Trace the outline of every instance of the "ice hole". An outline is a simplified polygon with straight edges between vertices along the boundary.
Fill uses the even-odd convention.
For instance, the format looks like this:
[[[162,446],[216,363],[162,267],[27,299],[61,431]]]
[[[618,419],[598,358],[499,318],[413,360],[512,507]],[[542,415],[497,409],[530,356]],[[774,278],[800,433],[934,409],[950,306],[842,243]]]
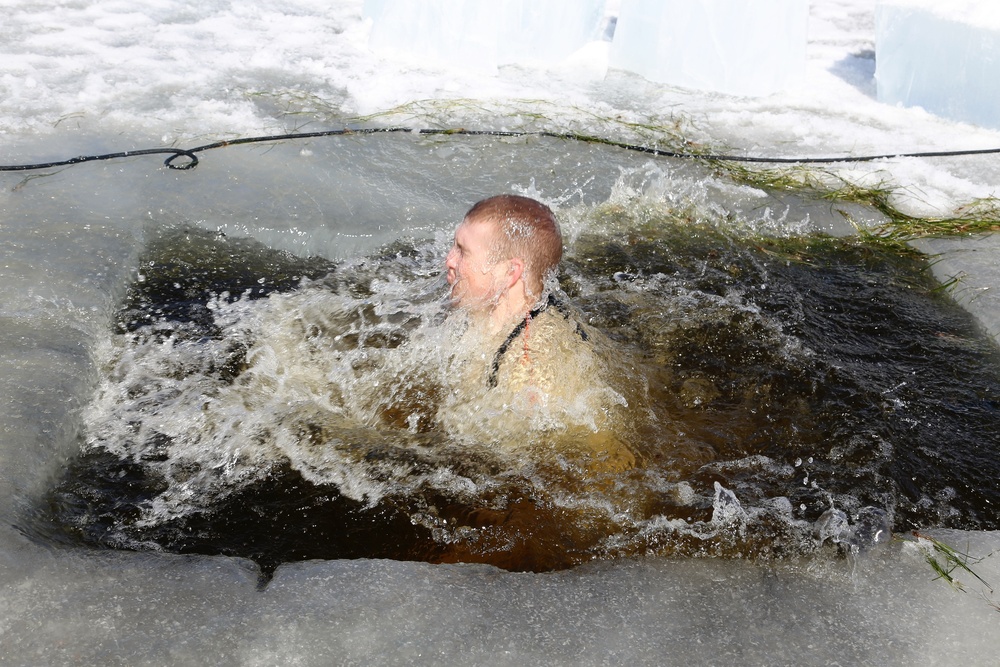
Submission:
[[[996,441],[998,362],[993,341],[932,281],[923,258],[890,252],[843,233],[841,205],[810,201],[808,193],[766,192],[736,184],[693,163],[643,163],[617,149],[538,138],[516,146],[486,138],[398,136],[263,149],[241,148],[216,154],[193,174],[166,172],[146,163],[91,169],[31,183],[24,204],[36,219],[49,219],[55,188],[74,198],[90,230],[73,225],[74,244],[86,248],[46,281],[81,307],[87,294],[100,305],[73,326],[96,361],[93,388],[75,389],[78,421],[50,444],[68,464],[27,495],[41,499],[27,525],[37,539],[64,545],[236,556],[256,561],[265,573],[299,560],[364,558],[487,563],[511,570],[544,571],[649,554],[766,560],[831,555],[852,540],[830,540],[829,511],[841,512],[852,535],[872,534],[865,517],[880,516],[896,531],[919,528],[995,529],[996,469],[980,452]],[[455,431],[446,411],[456,392],[446,389],[454,354],[441,270],[454,227],[472,202],[499,189],[530,193],[554,205],[563,223],[567,250],[559,281],[569,317],[590,333],[573,343],[592,345],[607,370],[608,409],[622,413],[620,437],[636,456],[635,468],[597,470],[575,455],[504,453],[495,447],[513,427],[511,407],[476,398],[475,429]],[[524,436],[541,452],[576,419],[588,419],[586,397],[573,395]],[[112,169],[137,183],[109,201],[86,200],[89,182]],[[573,173],[538,172],[529,167],[562,159],[579,166]],[[63,223],[45,223],[51,253],[66,236]],[[38,366],[57,384],[62,365],[54,358]],[[846,204],[857,218],[877,213]]]

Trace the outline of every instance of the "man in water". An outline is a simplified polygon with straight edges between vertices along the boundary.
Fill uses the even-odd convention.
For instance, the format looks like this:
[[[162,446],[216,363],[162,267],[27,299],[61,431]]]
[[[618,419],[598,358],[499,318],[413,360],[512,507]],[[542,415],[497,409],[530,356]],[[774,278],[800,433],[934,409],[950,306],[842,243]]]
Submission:
[[[446,258],[447,280],[452,289],[453,304],[481,317],[487,317],[490,329],[494,332],[527,318],[534,309],[543,305],[542,297],[547,280],[552,280],[562,256],[562,236],[554,215],[547,206],[530,198],[513,195],[501,195],[480,201],[470,209],[456,231],[454,244]]]
[[[562,256],[562,236],[554,214],[548,207],[532,198],[504,194],[477,202],[468,212],[459,226],[445,264],[453,306],[465,313],[470,321],[464,345],[471,351],[461,387],[474,398],[466,401],[460,422],[484,421],[500,426],[510,437],[505,439],[512,450],[537,446],[540,433],[558,451],[582,455],[588,470],[621,470],[634,466],[634,456],[614,435],[612,414],[625,403],[620,395],[603,382],[604,369],[591,344],[590,335],[558,302],[554,295],[558,266]]]

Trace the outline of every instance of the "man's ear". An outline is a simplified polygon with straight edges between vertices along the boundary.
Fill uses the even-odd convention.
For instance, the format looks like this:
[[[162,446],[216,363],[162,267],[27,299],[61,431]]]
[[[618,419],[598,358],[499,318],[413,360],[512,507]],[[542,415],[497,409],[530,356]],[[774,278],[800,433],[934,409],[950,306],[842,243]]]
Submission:
[[[516,257],[508,260],[508,270],[506,276],[506,284],[508,290],[521,279],[522,279],[525,267],[525,262],[521,259]]]

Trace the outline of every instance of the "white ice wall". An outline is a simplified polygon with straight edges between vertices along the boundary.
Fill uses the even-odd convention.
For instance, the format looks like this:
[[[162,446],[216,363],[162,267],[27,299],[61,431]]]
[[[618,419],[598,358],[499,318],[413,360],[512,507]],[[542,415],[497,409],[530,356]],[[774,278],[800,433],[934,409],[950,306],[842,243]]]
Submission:
[[[488,3],[474,2],[450,2],[446,0],[365,0],[364,15],[374,20],[369,45],[376,53],[418,61],[422,64],[460,65],[465,68],[490,72],[497,69],[497,43],[493,8]]]
[[[995,0],[952,0],[945,2],[926,0],[880,0],[876,7],[876,78],[878,100],[886,103],[921,107],[934,114],[987,127],[1000,128],[1000,3]]]
[[[422,64],[429,62],[489,72],[507,64],[546,65],[556,64],[596,38],[604,10],[605,0],[493,0],[365,0],[363,14],[373,22],[369,45],[376,53],[418,60]]]
[[[369,45],[378,54],[493,73],[501,65],[513,64],[549,66],[561,62],[588,43],[599,40],[605,8],[618,6],[617,24],[609,56],[609,66],[637,73],[650,80],[679,86],[743,95],[762,96],[790,87],[804,71],[808,16],[808,0],[621,0],[613,3],[601,0],[365,0],[364,16],[373,20]]]
[[[597,39],[604,12],[605,0],[505,0],[492,5],[503,12],[499,17],[498,58],[499,64],[553,65],[560,62],[589,42]]]
[[[635,72],[647,79],[678,86],[740,95],[763,96],[788,88],[802,76],[805,64],[808,18],[808,0],[622,0],[608,66]]]

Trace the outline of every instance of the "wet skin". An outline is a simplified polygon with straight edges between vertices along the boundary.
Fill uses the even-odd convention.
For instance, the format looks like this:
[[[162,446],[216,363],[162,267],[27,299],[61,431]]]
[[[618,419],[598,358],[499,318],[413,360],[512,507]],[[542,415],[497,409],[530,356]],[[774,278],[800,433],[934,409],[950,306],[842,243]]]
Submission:
[[[503,287],[503,263],[490,262],[490,248],[495,232],[495,226],[488,223],[474,223],[463,222],[456,230],[454,243],[446,258],[447,281],[451,287],[452,305],[477,310],[484,309],[495,303]]]

